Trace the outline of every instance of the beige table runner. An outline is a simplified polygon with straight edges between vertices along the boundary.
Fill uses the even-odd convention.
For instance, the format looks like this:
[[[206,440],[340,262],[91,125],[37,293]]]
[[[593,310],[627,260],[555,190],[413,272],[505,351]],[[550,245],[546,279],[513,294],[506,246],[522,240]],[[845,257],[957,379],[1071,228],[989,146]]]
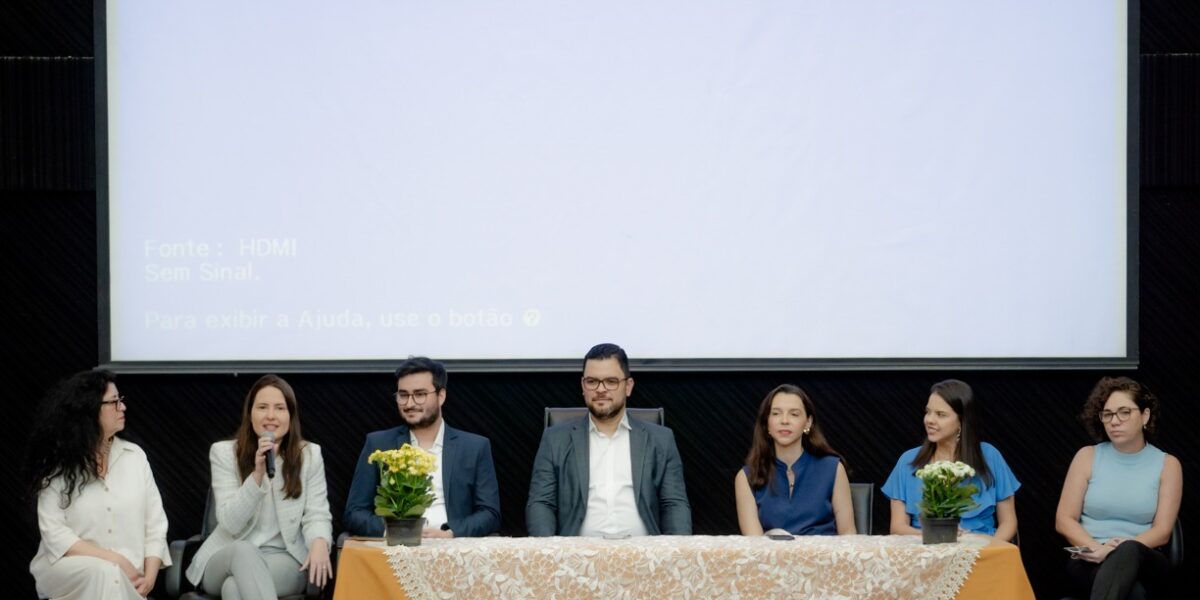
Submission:
[[[803,597],[836,599],[875,598],[952,599],[967,578],[987,538],[967,539],[961,543],[924,546],[916,536],[863,536],[803,537],[788,541],[775,541],[760,537],[724,536],[658,536],[616,540],[585,538],[501,538],[426,540],[416,548],[394,547],[387,549],[388,562],[411,600],[462,598],[597,598],[725,598],[738,599]]]

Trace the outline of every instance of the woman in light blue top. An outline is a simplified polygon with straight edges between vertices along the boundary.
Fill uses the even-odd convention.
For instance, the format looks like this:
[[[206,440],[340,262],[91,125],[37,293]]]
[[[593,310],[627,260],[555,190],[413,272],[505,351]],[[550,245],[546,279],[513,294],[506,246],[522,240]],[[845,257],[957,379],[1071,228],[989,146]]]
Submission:
[[[993,445],[980,442],[977,411],[970,386],[964,382],[952,379],[933,384],[926,406],[924,420],[926,438],[923,444],[902,454],[881,492],[891,499],[891,534],[919,534],[919,504],[924,486],[914,473],[917,469],[935,461],[961,461],[975,469],[977,475],[970,480],[979,490],[973,497],[977,506],[962,515],[960,526],[965,531],[992,535],[1001,540],[1010,541],[1018,531],[1014,495],[1020,485],[1000,453]]]
[[[1168,542],[1179,511],[1182,493],[1182,472],[1179,460],[1148,443],[1147,436],[1152,435],[1160,414],[1157,398],[1145,387],[1128,377],[1100,379],[1090,395],[1081,416],[1086,427],[1100,443],[1080,449],[1069,467],[1056,514],[1056,529],[1073,546],[1087,549],[1073,554],[1067,572],[1078,594],[1094,598],[1127,598],[1140,585],[1143,592],[1153,595],[1156,585],[1167,575],[1168,563],[1164,554],[1154,549],[1163,546]]]

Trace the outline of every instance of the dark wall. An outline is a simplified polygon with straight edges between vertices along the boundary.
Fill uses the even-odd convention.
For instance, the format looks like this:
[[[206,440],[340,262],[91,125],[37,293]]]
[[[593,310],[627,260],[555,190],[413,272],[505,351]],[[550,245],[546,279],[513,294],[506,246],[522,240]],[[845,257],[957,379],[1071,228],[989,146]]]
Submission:
[[[4,372],[4,421],[16,446],[12,460],[4,461],[3,481],[18,481],[18,466],[36,403],[54,380],[97,364],[97,289],[91,2],[25,2],[0,4],[0,367]],[[921,416],[929,383],[950,375],[972,382],[984,409],[985,437],[1001,449],[1023,485],[1016,498],[1024,561],[1039,597],[1054,597],[1065,555],[1052,525],[1061,481],[1074,452],[1088,441],[1075,415],[1099,372],[994,370],[965,372],[638,373],[633,406],[664,406],[683,456],[697,534],[736,533],[731,482],[746,447],[754,410],[765,391],[783,381],[798,382],[812,393],[830,440],[849,460],[852,480],[882,483],[900,453],[922,439]],[[1197,483],[1192,468],[1200,457],[1190,433],[1200,414],[1200,384],[1194,378],[1200,329],[1200,66],[1200,5],[1191,1],[1142,0],[1142,55],[1140,267],[1141,367],[1132,375],[1151,385],[1165,403],[1159,445],[1185,464],[1184,519],[1197,515]],[[172,539],[197,531],[207,482],[207,445],[233,432],[243,395],[257,373],[233,375],[123,376],[118,385],[130,399],[128,436],[146,447],[166,503]],[[492,438],[501,485],[504,534],[523,535],[523,505],[544,406],[580,404],[576,374],[451,374],[446,415],[451,424]],[[388,376],[380,374],[313,374],[289,376],[299,396],[305,436],[324,445],[335,528],[364,433],[396,423]],[[38,541],[33,512],[14,489],[1,497],[3,514],[11,514],[0,561],[19,598],[34,596],[27,568]],[[887,503],[876,495],[876,533],[887,532]],[[597,339],[580,341],[582,352]]]

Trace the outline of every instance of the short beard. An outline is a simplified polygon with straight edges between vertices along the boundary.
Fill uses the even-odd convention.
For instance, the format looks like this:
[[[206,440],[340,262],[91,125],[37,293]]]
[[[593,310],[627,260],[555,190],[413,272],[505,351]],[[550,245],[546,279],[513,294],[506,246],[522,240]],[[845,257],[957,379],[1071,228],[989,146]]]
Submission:
[[[596,408],[594,403],[588,403],[588,409],[591,415],[598,421],[605,421],[614,417],[623,410],[626,402],[622,401],[619,404],[615,399],[610,401],[610,406],[608,410],[602,412]]]
[[[402,414],[410,429],[422,429],[431,426],[437,421],[440,416],[440,406],[435,404],[430,411],[423,415],[419,420],[414,423],[408,421],[407,416]],[[431,399],[431,401],[436,401],[436,399]]]

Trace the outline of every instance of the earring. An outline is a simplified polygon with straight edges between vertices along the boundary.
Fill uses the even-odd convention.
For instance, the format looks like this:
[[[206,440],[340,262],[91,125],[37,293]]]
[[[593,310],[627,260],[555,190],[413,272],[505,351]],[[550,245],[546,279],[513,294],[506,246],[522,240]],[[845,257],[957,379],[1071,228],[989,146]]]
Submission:
[[[804,434],[808,434],[810,430],[811,429],[806,427],[803,431]]]

